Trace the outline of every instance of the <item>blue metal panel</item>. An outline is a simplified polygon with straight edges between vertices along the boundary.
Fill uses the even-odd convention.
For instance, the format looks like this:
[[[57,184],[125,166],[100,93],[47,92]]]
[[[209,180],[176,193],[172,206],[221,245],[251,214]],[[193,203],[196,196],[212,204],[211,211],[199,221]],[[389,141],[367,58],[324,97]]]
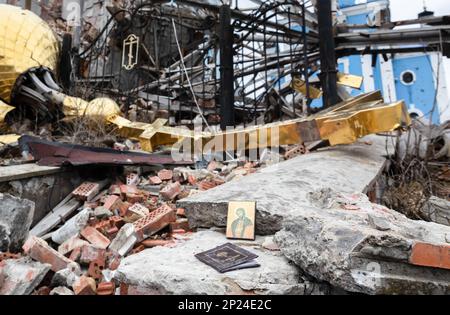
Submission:
[[[393,64],[397,97],[398,100],[404,100],[409,108],[416,108],[425,115],[429,117],[435,101],[435,81],[431,61],[428,55],[410,57],[394,59]],[[402,83],[401,76],[405,71],[412,71],[415,75],[415,80],[413,84],[409,85]],[[437,105],[433,118],[433,123],[439,123],[439,115]]]
[[[361,4],[364,4],[363,1],[359,1],[356,3],[357,1],[355,0],[339,0],[339,6],[340,8],[344,8],[353,6]],[[372,2],[376,2],[379,0],[368,0],[364,2],[368,3]]]
[[[350,24],[366,24],[367,22],[367,16],[370,11],[369,11],[366,13],[349,16],[347,16],[347,23]]]

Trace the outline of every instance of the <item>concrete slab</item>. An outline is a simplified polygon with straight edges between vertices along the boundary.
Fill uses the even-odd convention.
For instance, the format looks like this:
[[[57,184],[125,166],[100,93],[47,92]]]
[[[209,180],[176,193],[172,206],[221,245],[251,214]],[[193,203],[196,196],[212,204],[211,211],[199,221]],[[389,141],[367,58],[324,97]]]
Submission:
[[[189,197],[178,202],[178,206],[186,209],[186,214],[192,227],[226,227],[227,205],[229,201],[256,201],[257,205],[256,224],[256,232],[260,235],[271,235],[282,229],[283,218],[295,215],[299,208],[311,205],[306,195],[310,192],[326,187],[332,187],[344,193],[366,192],[372,185],[386,164],[386,160],[384,156],[393,152],[393,146],[391,138],[376,136],[369,136],[350,146],[328,148],[321,151],[301,156],[263,169],[254,174],[227,183],[212,190]]]
[[[209,230],[196,233],[192,235],[190,240],[185,241],[172,248],[168,247],[156,247],[128,257],[122,261],[115,275],[115,279],[122,283],[127,285],[129,294],[163,294],[196,295],[249,294],[302,294],[313,291],[317,294],[320,290],[320,285],[314,285],[302,278],[297,268],[278,252],[269,251],[262,248],[263,238],[259,238],[254,242],[232,242],[258,255],[257,260],[262,267],[250,269],[234,271],[222,274],[197,259],[194,255],[229,242],[223,233]]]
[[[6,182],[35,177],[42,176],[50,175],[58,173],[62,171],[62,168],[58,167],[54,167],[40,166],[36,164],[20,164],[22,165],[17,165],[0,167],[0,182]]]

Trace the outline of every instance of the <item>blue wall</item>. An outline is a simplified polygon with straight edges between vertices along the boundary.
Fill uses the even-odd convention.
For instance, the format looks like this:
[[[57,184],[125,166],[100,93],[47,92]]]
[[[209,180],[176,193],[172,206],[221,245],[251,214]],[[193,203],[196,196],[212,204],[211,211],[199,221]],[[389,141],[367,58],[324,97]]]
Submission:
[[[432,109],[435,99],[435,95],[436,91],[435,86],[435,81],[430,58],[428,55],[422,55],[411,57],[394,59],[393,64],[397,97],[398,100],[404,100],[408,106],[414,105],[417,108],[428,117]],[[412,85],[406,85],[401,82],[401,74],[408,70],[414,72],[416,80]],[[436,108],[433,118],[433,122],[438,123],[439,121],[438,109]]]

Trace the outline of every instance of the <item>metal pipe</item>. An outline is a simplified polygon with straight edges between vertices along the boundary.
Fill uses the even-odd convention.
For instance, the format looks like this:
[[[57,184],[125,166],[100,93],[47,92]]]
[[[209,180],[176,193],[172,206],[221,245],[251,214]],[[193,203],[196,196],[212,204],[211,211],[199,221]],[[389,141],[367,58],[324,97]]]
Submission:
[[[233,27],[231,23],[231,10],[229,5],[223,5],[220,9],[220,62],[221,84],[220,98],[221,120],[221,129],[225,131],[228,126],[234,126],[235,122],[234,101],[234,67],[233,52],[234,36]]]
[[[320,41],[320,49],[321,71],[320,77],[324,94],[323,95],[323,107],[326,108],[330,107],[338,103],[339,99],[337,87],[337,71],[336,64],[335,45],[332,21],[332,4],[331,0],[321,0],[317,2],[319,31]]]

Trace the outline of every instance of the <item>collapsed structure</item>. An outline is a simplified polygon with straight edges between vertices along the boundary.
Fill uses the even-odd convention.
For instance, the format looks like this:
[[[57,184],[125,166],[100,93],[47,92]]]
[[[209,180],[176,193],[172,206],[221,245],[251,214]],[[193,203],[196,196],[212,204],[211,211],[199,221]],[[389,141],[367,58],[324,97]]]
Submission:
[[[353,26],[332,21],[332,1],[320,1],[315,7],[299,1],[250,1],[258,6],[250,10],[222,5],[217,1],[176,1],[113,2],[100,10],[88,7],[83,28],[67,19],[51,27],[31,12],[0,4],[0,118],[5,132],[0,138],[4,166],[0,168],[0,198],[3,206],[0,217],[0,294],[245,294],[320,294],[335,293],[448,294],[450,290],[450,224],[448,179],[449,127],[419,129],[404,101],[386,102],[377,90],[351,97],[349,89],[361,89],[362,77],[336,71],[336,58],[356,54],[403,53],[401,45],[416,44],[416,34],[421,36],[421,44],[406,51],[442,49],[448,40],[446,17],[412,21],[434,27],[402,30],[388,23],[379,16],[374,31],[348,32]],[[190,255],[225,243],[226,212],[229,201],[256,200],[256,241],[239,244],[258,253],[260,268],[218,274]],[[399,194],[405,186],[387,187],[381,177],[400,173],[407,184],[417,184],[417,178],[432,171],[443,179],[438,197],[433,183],[430,192],[420,185],[418,209],[402,209],[404,215],[379,204],[381,200]],[[416,130],[426,137],[426,148],[411,140]],[[426,166],[410,164],[403,173],[402,166],[411,161],[422,160]],[[314,100],[323,99],[324,109],[316,109]]]

